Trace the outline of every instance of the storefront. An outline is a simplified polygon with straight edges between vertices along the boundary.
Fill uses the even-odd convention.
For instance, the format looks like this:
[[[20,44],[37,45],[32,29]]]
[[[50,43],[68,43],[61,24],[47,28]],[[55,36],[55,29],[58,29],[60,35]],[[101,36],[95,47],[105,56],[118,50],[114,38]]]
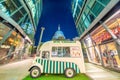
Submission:
[[[101,60],[99,49],[98,45],[95,45],[92,40],[90,36],[91,35],[87,35],[83,40],[85,48],[85,50],[87,54],[89,62],[91,62],[96,64],[100,64],[100,60]]]
[[[112,15],[109,19],[105,21],[105,23],[107,27],[111,32],[111,33],[108,32],[103,26],[103,25],[98,26],[96,29],[86,36],[84,37],[83,41],[86,47],[85,47],[89,62],[93,62],[94,63],[99,64],[99,63],[105,67],[114,69],[119,70],[120,70],[120,56],[119,58],[120,50],[120,45],[118,44],[117,44],[116,40],[119,40],[120,38],[120,10],[118,10],[118,11],[113,14],[115,15]],[[113,34],[116,38],[116,39],[113,38]]]
[[[30,53],[29,50],[31,44],[24,38],[14,29],[11,29],[9,26],[2,23],[0,23],[0,64],[4,64],[12,61],[19,60],[25,55],[29,54]]]

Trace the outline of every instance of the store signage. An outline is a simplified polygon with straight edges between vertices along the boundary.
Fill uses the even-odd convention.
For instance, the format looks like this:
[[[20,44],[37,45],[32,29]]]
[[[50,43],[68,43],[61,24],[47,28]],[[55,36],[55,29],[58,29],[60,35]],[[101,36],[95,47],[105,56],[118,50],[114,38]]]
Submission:
[[[94,38],[91,38],[97,43],[107,40],[111,38],[111,35],[106,31],[107,32],[103,32],[103,33],[99,35]],[[112,30],[112,31],[116,36],[119,32],[120,34],[120,27],[118,27]]]

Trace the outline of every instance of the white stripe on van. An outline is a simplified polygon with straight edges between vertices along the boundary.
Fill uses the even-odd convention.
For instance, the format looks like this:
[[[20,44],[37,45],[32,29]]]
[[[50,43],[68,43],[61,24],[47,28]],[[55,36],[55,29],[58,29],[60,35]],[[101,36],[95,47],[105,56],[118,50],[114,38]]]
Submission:
[[[67,62],[64,62],[64,69],[65,71],[66,67]]]

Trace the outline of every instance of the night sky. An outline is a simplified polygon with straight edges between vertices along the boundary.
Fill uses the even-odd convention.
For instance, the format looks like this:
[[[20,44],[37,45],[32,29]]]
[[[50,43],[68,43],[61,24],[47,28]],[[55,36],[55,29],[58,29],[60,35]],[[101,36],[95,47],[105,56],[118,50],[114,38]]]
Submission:
[[[37,46],[39,41],[40,31],[41,33],[41,27],[45,27],[45,29],[43,33],[42,42],[50,41],[52,38],[54,34],[57,31],[58,27],[58,26],[60,23],[61,31],[63,31],[64,35],[65,35],[66,39],[70,39],[71,41],[74,37],[78,36],[77,33],[75,26],[75,25],[72,15],[71,4],[71,0],[43,0],[43,9],[39,22],[35,36],[35,46]]]

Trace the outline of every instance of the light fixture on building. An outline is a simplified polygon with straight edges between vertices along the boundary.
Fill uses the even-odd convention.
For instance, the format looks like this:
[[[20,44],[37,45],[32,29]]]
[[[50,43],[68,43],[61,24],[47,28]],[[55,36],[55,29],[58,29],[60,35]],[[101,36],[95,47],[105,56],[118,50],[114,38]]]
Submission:
[[[1,48],[6,48],[6,49],[11,47],[8,45],[1,45]]]
[[[0,40],[4,38],[0,36]]]

